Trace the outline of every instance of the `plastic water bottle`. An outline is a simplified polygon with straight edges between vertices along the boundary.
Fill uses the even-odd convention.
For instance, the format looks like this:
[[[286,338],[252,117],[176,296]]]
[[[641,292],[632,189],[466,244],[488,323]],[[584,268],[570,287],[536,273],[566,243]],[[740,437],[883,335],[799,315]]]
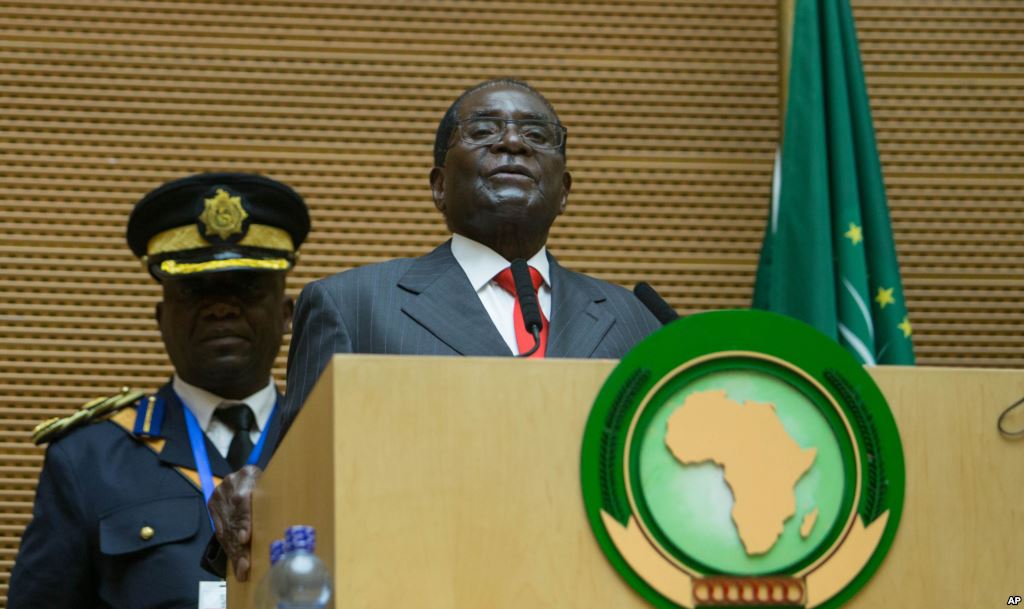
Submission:
[[[322,609],[327,606],[332,594],[331,576],[326,566],[315,554],[315,532],[312,526],[298,525],[287,528],[285,535],[283,557],[274,564],[269,573],[270,582],[269,587],[270,597],[276,602],[275,609]]]
[[[270,570],[259,583],[255,591],[255,607],[258,609],[277,609],[276,599],[272,598],[270,591]],[[285,552],[285,541],[280,539],[272,542],[269,549],[270,559],[270,564],[272,569],[283,557]]]

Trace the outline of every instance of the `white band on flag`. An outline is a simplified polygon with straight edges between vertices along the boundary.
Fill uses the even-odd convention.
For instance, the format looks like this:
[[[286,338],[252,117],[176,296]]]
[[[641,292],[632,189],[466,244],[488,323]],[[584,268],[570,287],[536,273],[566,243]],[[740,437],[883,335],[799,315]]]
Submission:
[[[865,365],[877,365],[873,356],[861,340],[848,328],[843,324],[839,322],[838,326],[840,333],[845,341],[849,344],[860,358]]]
[[[857,305],[861,312],[868,330],[872,342],[874,342],[873,320],[872,320],[869,309],[864,301],[851,283],[844,277],[843,279],[843,283]]]
[[[773,171],[772,193],[771,200],[771,231],[773,235],[776,233],[777,227],[781,186],[781,149],[777,146]]]

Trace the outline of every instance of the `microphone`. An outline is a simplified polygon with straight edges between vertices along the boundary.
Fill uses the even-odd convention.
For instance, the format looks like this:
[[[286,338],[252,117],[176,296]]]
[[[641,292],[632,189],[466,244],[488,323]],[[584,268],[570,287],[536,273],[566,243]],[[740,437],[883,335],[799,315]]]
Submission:
[[[1017,425],[1016,429],[1012,429],[1007,425],[1006,421],[1013,418],[1011,414],[1016,408],[1024,408],[1024,396],[1022,398],[1009,406],[1001,413],[997,421],[997,427],[1000,434],[1009,439],[1024,439],[1024,425]]]
[[[634,294],[655,317],[660,322],[664,325],[666,325],[679,318],[679,314],[657,293],[651,285],[645,282],[639,282],[634,288]]]
[[[522,259],[518,258],[511,262],[511,271],[517,299],[523,316],[525,329],[533,335],[535,343],[532,349],[519,355],[518,357],[528,357],[537,351],[540,345],[540,333],[543,323],[537,293],[533,286],[533,282],[528,264]]]

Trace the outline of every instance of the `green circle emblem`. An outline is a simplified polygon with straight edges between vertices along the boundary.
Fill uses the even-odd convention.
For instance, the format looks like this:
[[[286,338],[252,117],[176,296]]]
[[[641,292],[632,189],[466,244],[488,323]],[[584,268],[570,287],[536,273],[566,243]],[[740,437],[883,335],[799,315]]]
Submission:
[[[747,310],[704,313],[675,322],[643,341],[622,360],[604,384],[588,419],[580,468],[587,515],[602,550],[626,581],[658,608],[753,606],[836,608],[852,596],[877,569],[892,542],[902,513],[904,474],[902,448],[893,417],[880,391],[860,364],[838,344],[800,321],[769,313]]]

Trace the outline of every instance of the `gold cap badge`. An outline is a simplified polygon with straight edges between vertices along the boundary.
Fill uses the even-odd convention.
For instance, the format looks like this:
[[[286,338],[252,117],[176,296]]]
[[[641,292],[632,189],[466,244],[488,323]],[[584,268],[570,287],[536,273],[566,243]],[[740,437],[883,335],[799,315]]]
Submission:
[[[205,207],[198,219],[204,226],[206,235],[215,235],[224,240],[235,234],[241,234],[244,220],[250,215],[244,210],[239,196],[233,196],[225,190],[218,188],[215,196],[204,200]]]

